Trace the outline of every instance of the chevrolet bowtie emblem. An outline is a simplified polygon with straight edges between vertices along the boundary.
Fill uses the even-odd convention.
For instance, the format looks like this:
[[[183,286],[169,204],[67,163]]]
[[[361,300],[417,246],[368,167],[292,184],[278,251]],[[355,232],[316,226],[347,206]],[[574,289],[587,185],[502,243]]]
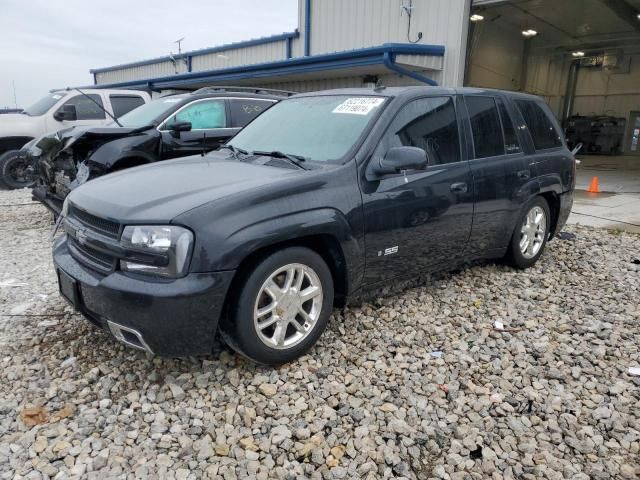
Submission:
[[[87,236],[85,232],[81,230],[76,230],[75,235],[76,239],[78,242],[80,244],[84,246],[86,244],[87,240]]]

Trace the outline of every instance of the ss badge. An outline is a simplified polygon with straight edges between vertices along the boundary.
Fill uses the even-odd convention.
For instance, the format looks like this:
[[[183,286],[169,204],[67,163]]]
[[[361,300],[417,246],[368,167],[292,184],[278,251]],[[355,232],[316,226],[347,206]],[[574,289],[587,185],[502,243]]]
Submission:
[[[378,256],[386,256],[398,253],[398,246],[395,246],[387,248],[383,251],[378,251]]]

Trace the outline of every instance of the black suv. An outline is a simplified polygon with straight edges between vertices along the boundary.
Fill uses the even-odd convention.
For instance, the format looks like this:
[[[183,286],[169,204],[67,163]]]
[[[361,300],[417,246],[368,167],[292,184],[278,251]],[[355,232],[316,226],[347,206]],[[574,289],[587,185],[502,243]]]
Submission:
[[[450,269],[469,261],[504,257],[517,268],[531,267],[543,253],[546,242],[562,228],[572,208],[576,158],[567,148],[556,120],[542,99],[524,94],[488,90],[409,87],[405,88],[349,89],[309,93],[283,100],[250,123],[222,149],[204,156],[159,163],[98,179],[73,191],[65,203],[63,226],[66,233],[55,242],[53,256],[62,294],[93,323],[109,330],[118,340],[156,354],[173,356],[209,353],[218,330],[233,349],[260,363],[275,364],[290,361],[307,351],[323,332],[335,302],[342,303],[363,291],[426,271]]]
[[[227,141],[251,120],[291,92],[237,87],[206,87],[191,93],[166,96],[150,102],[124,115],[107,127],[73,127],[46,135],[27,144],[20,153],[26,156],[37,176],[37,185],[32,191],[34,199],[39,201],[57,214],[66,195],[73,189],[89,180],[111,172],[162,160],[191,155],[216,149]]]

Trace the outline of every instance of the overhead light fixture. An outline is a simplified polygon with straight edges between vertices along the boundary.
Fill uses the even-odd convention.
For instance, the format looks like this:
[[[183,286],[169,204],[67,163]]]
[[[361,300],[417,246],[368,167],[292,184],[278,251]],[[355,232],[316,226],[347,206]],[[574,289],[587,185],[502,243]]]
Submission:
[[[534,36],[538,35],[538,31],[532,29],[522,30],[522,35],[528,38],[534,37]]]
[[[472,22],[476,22],[484,20],[484,16],[479,14],[475,14],[471,15],[470,19]]]
[[[573,53],[572,51],[572,56],[577,58],[586,56],[585,55],[585,52],[581,51],[574,51]]]

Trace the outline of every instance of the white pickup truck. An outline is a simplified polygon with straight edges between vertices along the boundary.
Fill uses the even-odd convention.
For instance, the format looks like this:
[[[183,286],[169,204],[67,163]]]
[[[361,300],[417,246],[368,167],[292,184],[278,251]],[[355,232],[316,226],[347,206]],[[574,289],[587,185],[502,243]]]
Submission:
[[[105,125],[113,122],[112,116],[117,118],[146,103],[151,99],[147,92],[131,90],[97,89],[67,89],[53,91],[20,113],[0,114],[0,188],[21,188],[30,186],[32,180],[27,167],[20,159],[19,151],[25,144],[49,132],[60,130],[68,127],[88,125]]]

